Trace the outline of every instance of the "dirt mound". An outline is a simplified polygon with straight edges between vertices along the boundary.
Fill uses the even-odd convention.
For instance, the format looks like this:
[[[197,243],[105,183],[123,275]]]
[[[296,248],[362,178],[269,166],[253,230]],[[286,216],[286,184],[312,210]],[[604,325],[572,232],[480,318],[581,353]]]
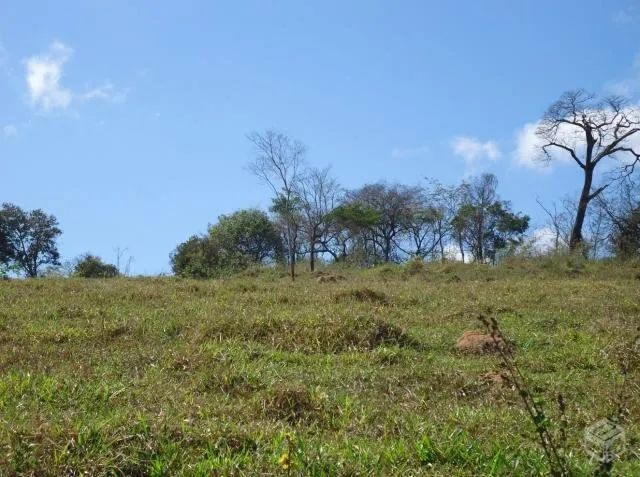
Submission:
[[[479,380],[484,383],[492,386],[499,387],[510,387],[510,382],[509,378],[506,373],[502,372],[488,372],[479,376]]]
[[[485,333],[481,331],[465,331],[456,343],[455,347],[458,351],[470,353],[479,353],[496,352],[502,349],[507,350],[507,345],[501,337],[494,337],[490,334]]]
[[[267,416],[277,420],[282,420],[294,424],[304,421],[315,421],[320,417],[322,409],[322,403],[304,386],[279,389],[271,395],[264,398],[261,405]]]

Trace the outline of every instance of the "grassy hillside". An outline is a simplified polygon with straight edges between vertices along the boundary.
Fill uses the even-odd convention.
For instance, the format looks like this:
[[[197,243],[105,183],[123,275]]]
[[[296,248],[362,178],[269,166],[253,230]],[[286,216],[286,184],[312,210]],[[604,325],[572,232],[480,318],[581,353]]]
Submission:
[[[635,337],[640,323],[640,268],[610,264],[580,264],[563,259],[556,262],[519,262],[492,268],[459,264],[323,271],[339,278],[318,281],[319,274],[302,273],[294,285],[277,271],[263,271],[218,281],[196,281],[162,278],[95,280],[60,279],[0,282],[0,475],[290,475],[544,475],[547,469],[530,423],[514,389],[482,378],[487,373],[500,371],[500,359],[493,354],[471,355],[455,351],[456,340],[465,330],[480,329],[476,314],[496,317],[516,346],[516,359],[535,393],[544,398],[551,416],[557,415],[556,394],[564,394],[571,467],[577,476],[594,472],[580,446],[585,426],[615,412],[616,385],[622,381],[615,355]],[[639,475],[640,400],[638,382],[632,373],[625,384],[630,391],[625,427],[629,447],[614,475]],[[288,471],[278,461],[289,449],[292,466]]]

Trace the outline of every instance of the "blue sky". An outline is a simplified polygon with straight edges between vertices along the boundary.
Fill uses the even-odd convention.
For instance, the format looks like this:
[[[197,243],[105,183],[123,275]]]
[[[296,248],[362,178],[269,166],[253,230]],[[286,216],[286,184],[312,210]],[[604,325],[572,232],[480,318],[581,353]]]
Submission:
[[[253,155],[245,135],[253,130],[278,129],[309,145],[308,162],[320,166],[329,165],[345,187],[352,187],[383,179],[415,184],[427,175],[452,184],[471,174],[490,171],[498,175],[501,195],[541,225],[543,219],[535,197],[550,201],[578,190],[579,171],[567,162],[545,171],[531,163],[528,148],[532,126],[550,103],[566,90],[581,87],[598,93],[623,92],[636,102],[640,91],[640,4],[639,0],[487,1],[430,2],[426,1],[156,1],[92,0],[48,2],[5,0],[0,1],[0,199],[28,208],[41,208],[57,216],[64,232],[59,247],[66,260],[88,250],[114,262],[116,246],[125,247],[134,258],[133,273],[169,272],[168,255],[175,246],[193,233],[201,232],[221,214],[245,207],[269,205],[269,192],[243,168]]]

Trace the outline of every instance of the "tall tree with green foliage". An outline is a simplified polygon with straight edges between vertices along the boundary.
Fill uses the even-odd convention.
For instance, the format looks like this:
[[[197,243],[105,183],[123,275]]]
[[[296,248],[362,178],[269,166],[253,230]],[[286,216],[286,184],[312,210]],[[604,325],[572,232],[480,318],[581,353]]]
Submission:
[[[207,234],[203,236],[192,236],[185,242],[179,245],[171,255],[171,264],[173,272],[179,276],[198,278],[209,278],[223,275],[232,272],[242,270],[252,265],[272,263],[282,258],[283,248],[280,236],[275,226],[269,219],[266,213],[256,209],[239,210],[231,215],[221,215],[216,224],[210,226]]]
[[[13,258],[12,250],[10,246],[7,234],[0,221],[0,266],[8,267],[11,262]],[[0,220],[2,220],[2,215],[0,215]]]
[[[464,244],[473,256],[474,261],[483,263],[489,260],[495,262],[497,252],[506,248],[510,245],[514,246],[521,242],[524,232],[528,229],[529,217],[512,212],[508,202],[500,200],[497,192],[498,180],[493,174],[483,174],[471,181],[463,184],[464,195],[463,202],[453,220],[453,227],[458,238],[460,249],[464,260]]]
[[[28,277],[37,277],[41,266],[46,265],[59,265],[60,255],[55,241],[62,232],[58,227],[58,222],[55,216],[47,214],[40,209],[26,211],[13,204],[5,203],[0,210],[0,236],[3,242],[3,260],[11,262]]]
[[[255,209],[248,209],[235,212],[229,215],[222,215],[218,218],[218,222],[209,228],[209,238],[219,251],[221,259],[229,268],[244,268],[249,265],[276,261],[282,257],[282,244],[278,231],[265,212]]]
[[[366,232],[380,220],[380,214],[372,208],[356,202],[347,202],[336,207],[331,213],[331,218],[335,231],[334,235],[335,237],[336,251],[329,251],[335,259],[345,261],[358,247],[363,248],[366,241]]]
[[[200,278],[210,278],[215,276],[222,269],[219,255],[219,251],[210,240],[208,236],[198,236],[194,235],[184,242],[178,245],[170,256],[171,267],[174,274],[181,277]]]

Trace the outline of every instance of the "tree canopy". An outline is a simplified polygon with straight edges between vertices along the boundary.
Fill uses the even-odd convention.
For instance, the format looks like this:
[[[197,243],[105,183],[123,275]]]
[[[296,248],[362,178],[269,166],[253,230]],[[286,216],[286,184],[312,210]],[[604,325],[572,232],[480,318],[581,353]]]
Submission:
[[[73,276],[85,278],[112,278],[120,275],[116,266],[111,264],[104,263],[100,257],[87,253],[79,258],[79,259],[75,265],[73,272]]]
[[[42,265],[59,265],[60,255],[55,241],[62,232],[58,227],[58,221],[53,215],[49,215],[40,209],[26,211],[12,203],[5,203],[0,210],[0,258],[4,264],[12,264],[17,269],[21,271],[28,277],[37,277]]]
[[[265,213],[256,209],[239,210],[233,214],[220,216],[217,223],[211,226],[207,234],[202,236],[193,236],[178,246],[171,256],[172,271],[177,275],[198,278],[216,277],[227,273],[244,269],[252,265],[270,263],[281,259],[283,252],[282,240],[274,224]]]

